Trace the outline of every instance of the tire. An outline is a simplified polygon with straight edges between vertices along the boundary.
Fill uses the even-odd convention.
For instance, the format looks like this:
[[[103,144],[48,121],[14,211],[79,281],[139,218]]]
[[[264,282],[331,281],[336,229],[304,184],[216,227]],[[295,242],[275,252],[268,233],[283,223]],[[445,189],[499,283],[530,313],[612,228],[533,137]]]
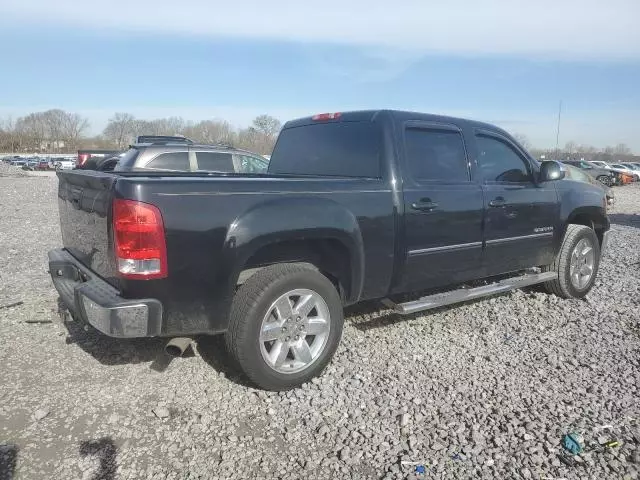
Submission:
[[[600,259],[600,247],[598,239],[593,229],[582,225],[569,224],[567,228],[560,250],[553,264],[547,267],[547,271],[557,271],[557,278],[544,284],[547,291],[563,298],[583,298],[591,289],[596,280]],[[581,255],[591,247],[592,264],[589,276],[578,273],[579,280],[575,275],[572,278],[572,260],[575,260],[574,274],[577,272],[587,272],[586,268],[590,254]],[[585,260],[585,265],[581,266],[581,260]]]
[[[597,177],[597,180],[609,187],[611,187],[613,183],[610,177],[605,175],[601,175]]]
[[[249,380],[259,387],[267,390],[280,391],[297,387],[319,375],[330,361],[340,341],[344,319],[340,295],[330,280],[309,264],[278,264],[263,268],[253,275],[237,290],[232,303],[228,329],[225,338],[227,349]],[[316,305],[307,314],[301,302],[304,298],[306,303]],[[326,315],[330,316],[324,324],[321,320]],[[317,335],[310,334],[312,330],[319,330]]]

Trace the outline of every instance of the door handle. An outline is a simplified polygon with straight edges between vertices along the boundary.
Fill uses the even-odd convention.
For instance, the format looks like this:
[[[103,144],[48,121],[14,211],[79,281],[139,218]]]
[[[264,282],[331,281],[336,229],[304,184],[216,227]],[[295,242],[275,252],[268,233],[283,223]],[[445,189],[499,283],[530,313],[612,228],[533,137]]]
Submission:
[[[502,197],[498,197],[493,200],[489,202],[489,206],[497,208],[506,206],[506,202],[504,198]]]
[[[423,201],[415,202],[411,204],[412,209],[422,211],[431,211],[437,208],[438,207],[438,203],[427,200],[428,201]]]

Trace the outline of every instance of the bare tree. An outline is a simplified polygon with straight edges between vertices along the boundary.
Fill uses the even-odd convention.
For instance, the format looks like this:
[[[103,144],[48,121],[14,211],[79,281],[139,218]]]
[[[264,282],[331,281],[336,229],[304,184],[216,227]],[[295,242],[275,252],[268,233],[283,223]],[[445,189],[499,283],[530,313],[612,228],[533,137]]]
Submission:
[[[65,113],[63,125],[63,138],[66,143],[68,143],[67,149],[73,148],[74,150],[77,149],[82,138],[89,127],[89,123],[88,119],[76,113]]]
[[[566,143],[565,148],[566,153],[570,156],[571,154],[575,152],[577,148],[577,144],[573,141],[570,141]]]
[[[36,152],[41,151],[47,148],[48,130],[45,118],[42,112],[37,112],[18,119],[16,127],[22,145],[25,149]]]
[[[63,132],[64,124],[67,113],[60,109],[51,109],[40,114],[43,124],[44,122],[45,133],[41,149],[45,149],[49,151],[59,151],[59,149],[63,144]]]
[[[16,123],[10,115],[4,119],[0,121],[0,150],[2,151],[15,152],[19,150],[15,126],[16,126]]]
[[[631,152],[630,148],[625,144],[623,143],[618,143],[614,148],[614,153],[617,155],[629,155]]]
[[[138,134],[139,121],[132,115],[128,113],[117,113],[111,118],[110,118],[107,125],[103,131],[103,135],[108,139],[115,144],[118,149],[123,149],[136,134]]]
[[[192,125],[190,125],[184,129],[183,134],[188,138],[205,143],[210,143],[214,144],[219,143],[233,145],[236,141],[236,135],[229,123],[225,121],[211,120],[205,120]]]
[[[253,120],[253,127],[259,132],[265,135],[270,137],[274,136],[279,132],[281,128],[281,124],[279,120],[275,118],[265,114],[260,115]]]

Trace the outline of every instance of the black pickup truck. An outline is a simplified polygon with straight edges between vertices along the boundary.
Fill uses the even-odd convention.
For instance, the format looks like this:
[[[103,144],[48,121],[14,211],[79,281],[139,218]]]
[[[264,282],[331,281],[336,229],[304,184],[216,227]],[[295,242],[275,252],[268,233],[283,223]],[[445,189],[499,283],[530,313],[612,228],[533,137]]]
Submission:
[[[567,179],[559,162],[537,162],[506,132],[489,124],[426,114],[383,110],[318,115],[286,123],[279,137],[266,174],[228,174],[197,172],[136,172],[60,171],[58,199],[64,248],[49,251],[49,272],[62,299],[74,315],[111,337],[168,337],[170,350],[179,354],[190,337],[224,333],[227,348],[249,378],[261,388],[280,390],[295,387],[321,373],[339,344],[343,325],[343,306],[377,298],[401,315],[540,283],[559,297],[583,297],[593,286],[609,230],[604,189],[597,186]],[[409,292],[424,292],[409,302],[398,301]]]

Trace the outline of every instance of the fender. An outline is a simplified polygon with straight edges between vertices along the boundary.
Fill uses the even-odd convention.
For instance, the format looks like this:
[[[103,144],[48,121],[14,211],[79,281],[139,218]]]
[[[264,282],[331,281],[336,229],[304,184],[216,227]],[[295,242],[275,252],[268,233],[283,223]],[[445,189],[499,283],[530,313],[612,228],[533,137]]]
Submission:
[[[571,212],[562,226],[562,234],[563,236],[569,223],[583,223],[575,220],[579,218],[583,218],[587,217],[593,221],[591,226],[596,232],[609,230],[610,226],[610,223],[605,209],[601,207],[591,206],[584,206],[576,208]],[[601,237],[599,241],[603,241]]]
[[[268,245],[294,240],[333,239],[340,241],[349,251],[351,278],[349,302],[360,298],[364,281],[364,250],[362,237],[358,222],[354,215],[342,205],[327,198],[314,198],[290,196],[258,204],[237,217],[230,226],[223,247],[223,258],[231,262],[228,266],[234,286],[246,262],[260,249]]]
[[[597,187],[591,186],[584,183],[580,189],[572,188],[562,189],[558,188],[558,192],[560,197],[560,225],[561,229],[559,237],[560,241],[563,237],[568,224],[573,223],[575,219],[580,217],[584,218],[587,217],[593,220],[595,228],[609,229],[609,222],[606,211],[606,198],[603,190]]]

